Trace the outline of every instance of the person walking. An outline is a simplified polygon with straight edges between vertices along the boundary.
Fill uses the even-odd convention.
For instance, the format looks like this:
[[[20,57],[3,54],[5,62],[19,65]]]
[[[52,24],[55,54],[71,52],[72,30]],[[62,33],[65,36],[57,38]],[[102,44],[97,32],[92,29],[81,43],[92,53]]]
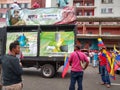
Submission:
[[[98,63],[98,53],[95,49],[93,57],[93,67],[97,67]]]
[[[111,81],[110,83],[110,78],[106,67],[108,62],[107,61],[107,57],[105,57],[104,53],[103,53],[106,48],[102,48],[101,51],[101,53],[99,55],[100,68],[101,78],[102,80],[101,85],[106,85],[108,89],[109,87],[110,89]]]
[[[75,46],[75,50],[72,54],[71,52],[69,59],[69,62],[71,66],[71,79],[70,83],[69,90],[75,90],[75,84],[77,81],[78,85],[78,90],[83,90],[82,84],[83,78],[83,72],[88,66],[89,62],[87,57],[84,53],[80,51],[80,46],[76,45]],[[82,66],[80,62],[82,61],[87,63],[83,66],[85,67],[83,69]]]
[[[20,48],[19,43],[11,42],[13,43],[10,43],[9,49],[11,53],[9,54],[4,55],[1,60],[2,62],[2,79],[3,83],[2,81],[3,87],[3,89],[6,90],[22,90],[22,76],[21,78],[22,74],[22,71],[23,73],[22,68],[22,67],[20,63],[18,58],[15,56],[20,53]]]

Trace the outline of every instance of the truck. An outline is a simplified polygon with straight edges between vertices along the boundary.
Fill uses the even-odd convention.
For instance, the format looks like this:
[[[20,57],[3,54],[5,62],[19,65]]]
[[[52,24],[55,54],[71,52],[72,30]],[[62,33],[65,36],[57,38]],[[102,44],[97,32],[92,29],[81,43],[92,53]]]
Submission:
[[[21,50],[22,54],[23,52],[23,57],[21,61],[22,63],[23,68],[26,67],[26,68],[33,67],[37,68],[38,70],[40,67],[42,76],[46,78],[50,78],[55,76],[60,66],[64,65],[64,59],[65,55],[69,55],[70,53],[74,51],[74,47],[76,36],[76,25],[74,24],[67,24],[73,22],[74,22],[76,18],[75,11],[73,7],[66,7],[64,8],[47,8],[29,9],[13,10],[9,10],[6,15],[7,16],[6,20],[7,26],[0,28],[0,56],[2,57],[3,55],[8,53],[9,49],[9,44],[14,41],[16,40],[19,41]]]
[[[17,40],[19,41],[22,53],[23,53],[24,58],[21,60],[23,67],[29,68],[30,67],[34,67],[38,69],[41,68],[41,72],[42,76],[47,78],[54,77],[58,70],[60,66],[64,65],[64,58],[66,53],[69,54],[73,51],[74,47],[76,25],[50,25],[32,26],[28,25],[30,26],[8,26],[0,29],[0,54],[3,55],[8,53],[9,49],[9,44],[14,41]]]

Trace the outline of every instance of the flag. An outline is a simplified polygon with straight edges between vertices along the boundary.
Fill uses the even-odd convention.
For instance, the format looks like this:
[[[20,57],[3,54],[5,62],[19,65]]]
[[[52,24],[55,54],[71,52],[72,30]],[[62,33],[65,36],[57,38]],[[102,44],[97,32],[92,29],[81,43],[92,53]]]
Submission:
[[[114,63],[115,65],[114,69],[115,71],[119,69],[117,68],[120,68],[120,66],[118,66],[118,63],[120,65],[120,54],[118,54],[115,59],[117,61]],[[117,62],[117,63],[116,64],[116,62]]]
[[[62,74],[62,78],[64,78],[67,73],[68,70],[70,65],[68,60],[68,56],[65,55],[65,57],[63,69]]]
[[[116,48],[115,44],[114,46],[114,51],[115,53],[119,52]]]
[[[98,46],[101,47],[105,47],[105,46],[101,38],[98,38]]]
[[[103,52],[103,56],[106,57],[107,61],[107,63],[106,67],[108,72],[111,77],[111,78],[115,80],[115,74],[114,67],[115,57],[114,53],[112,53],[112,57],[109,52],[107,52],[104,48]]]
[[[116,61],[114,64],[114,71],[115,71],[119,68],[120,68],[118,65],[119,63],[120,65],[120,52],[117,50],[115,44],[114,46],[114,52],[116,55],[115,59]]]

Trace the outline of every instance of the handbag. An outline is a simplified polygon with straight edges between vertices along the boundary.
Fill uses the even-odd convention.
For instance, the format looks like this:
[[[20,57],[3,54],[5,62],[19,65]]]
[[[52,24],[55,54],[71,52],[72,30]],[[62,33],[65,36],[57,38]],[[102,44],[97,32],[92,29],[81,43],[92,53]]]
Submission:
[[[78,53],[76,52],[77,55],[80,61],[80,66],[81,64],[82,69],[84,69],[86,65],[86,62],[80,59],[80,57]]]

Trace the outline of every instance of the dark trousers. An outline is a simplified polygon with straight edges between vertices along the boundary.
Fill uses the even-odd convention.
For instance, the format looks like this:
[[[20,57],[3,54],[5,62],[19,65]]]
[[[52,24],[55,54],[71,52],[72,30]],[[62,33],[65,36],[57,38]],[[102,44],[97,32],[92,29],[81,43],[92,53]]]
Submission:
[[[100,66],[101,77],[103,82],[106,84],[111,84],[108,72],[106,68],[106,66]]]
[[[75,90],[75,86],[76,80],[78,85],[78,90],[83,90],[82,84],[83,78],[83,72],[77,72],[71,71],[71,80],[69,90]]]

